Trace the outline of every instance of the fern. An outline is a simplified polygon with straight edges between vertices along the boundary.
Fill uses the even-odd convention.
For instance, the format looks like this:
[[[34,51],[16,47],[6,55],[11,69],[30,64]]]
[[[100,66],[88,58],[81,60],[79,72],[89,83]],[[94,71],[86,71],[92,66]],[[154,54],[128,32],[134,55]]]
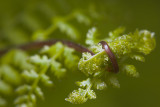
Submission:
[[[49,87],[53,86],[53,82],[51,81],[49,76],[45,73],[49,72],[53,73],[58,79],[63,77],[65,75],[67,67],[72,68],[76,66],[74,65],[72,65],[73,63],[77,62],[78,57],[73,55],[74,50],[69,48],[65,46],[60,43],[56,43],[56,44],[50,47],[42,49],[41,54],[42,55],[36,55],[32,56],[28,59],[29,63],[33,64],[35,68],[33,69],[28,70],[24,70],[21,74],[24,80],[25,81],[26,81],[24,85],[17,88],[16,91],[19,95],[15,100],[15,104],[19,106],[25,105],[28,106],[34,106],[36,102],[36,96],[37,96],[42,99],[44,99],[44,96],[41,88],[38,83],[42,83],[44,86]],[[64,59],[64,68],[62,65],[59,61],[61,60],[61,57],[65,58]],[[70,66],[66,66],[70,63],[71,61],[71,64]],[[27,81],[27,85],[26,83]],[[69,60],[70,59],[72,60]]]
[[[54,45],[50,46],[45,46],[41,49],[40,53],[32,56],[28,56],[26,52],[19,50],[15,50],[11,51],[5,55],[1,59],[1,69],[0,71],[2,79],[0,84],[1,88],[0,87],[0,92],[4,94],[10,94],[14,91],[14,87],[16,87],[15,91],[18,95],[13,103],[17,106],[35,106],[37,97],[44,99],[44,95],[40,86],[39,85],[41,82],[44,86],[49,87],[53,86],[53,82],[47,74],[47,72],[52,72],[57,79],[62,78],[65,76],[68,70],[76,70],[76,66],[78,65],[79,70],[85,74],[88,79],[81,81],[75,83],[80,87],[78,90],[74,90],[65,100],[76,104],[80,104],[85,102],[89,99],[96,99],[96,94],[93,89],[101,90],[105,89],[109,85],[119,88],[120,86],[117,77],[113,72],[113,67],[110,61],[111,60],[106,53],[101,44],[97,44],[95,40],[99,41],[96,37],[96,28],[92,28],[87,35],[86,43],[87,43],[94,54],[87,52],[82,54],[82,57],[78,63],[79,56],[73,54],[75,50],[64,45],[60,42],[58,42]],[[144,61],[144,57],[138,54],[142,53],[143,54],[149,54],[153,50],[155,46],[155,42],[154,37],[152,33],[146,30],[138,31],[132,34],[124,35],[120,36],[119,33],[122,33],[120,29],[119,29],[110,34],[109,38],[102,39],[108,41],[109,45],[116,57],[120,68],[120,72],[124,72],[128,75],[134,77],[138,77],[139,75],[134,65],[129,65],[125,62],[124,58],[126,57],[138,60],[139,61]],[[2,99],[2,105],[6,101]]]
[[[124,34],[125,29],[124,27],[120,27],[106,35],[107,38],[100,38],[102,33],[98,31],[96,27],[89,28],[85,41],[85,45],[86,47],[79,45],[78,41],[84,42],[81,30],[75,23],[79,25],[82,23],[82,26],[91,26],[93,19],[100,17],[98,13],[92,5],[91,8],[87,14],[82,10],[78,9],[64,16],[47,16],[51,17],[51,21],[48,27],[44,28],[31,13],[27,15],[23,14],[22,15],[21,19],[30,30],[34,32],[32,36],[27,36],[26,32],[16,27],[5,27],[4,30],[8,32],[5,38],[7,41],[0,40],[0,47],[12,44],[19,44],[28,42],[33,41],[33,42],[29,44],[16,47],[12,49],[0,50],[0,106],[6,106],[10,103],[8,99],[9,97],[13,97],[14,100],[11,101],[15,107],[35,107],[38,99],[44,100],[45,96],[43,91],[43,87],[50,87],[57,86],[51,76],[58,80],[64,78],[68,72],[81,72],[85,75],[86,79],[77,81],[76,83],[79,88],[70,93],[65,100],[71,103],[76,104],[81,104],[85,102],[90,99],[96,99],[96,94],[95,90],[105,90],[109,85],[116,88],[120,88],[120,84],[117,76],[120,73],[124,73],[129,76],[134,77],[139,77],[140,73],[136,71],[136,67],[134,65],[127,62],[127,59],[137,60],[142,62],[146,61],[144,55],[148,55],[155,48],[156,44],[154,36],[154,33],[147,30],[136,30],[134,33]],[[118,74],[115,74],[112,59],[109,55],[105,50],[102,43],[99,41],[106,41],[112,52],[115,56],[117,62],[119,66],[119,70]],[[52,38],[58,34],[59,38],[71,39],[71,41],[61,40],[55,40],[45,41]],[[49,12],[50,8],[47,4],[47,12]],[[72,41],[76,41],[78,43],[70,42]],[[82,52],[82,56],[78,52]],[[17,39],[13,39],[14,36]],[[50,74],[54,76],[48,75]]]
[[[120,86],[119,81],[118,83],[117,77],[118,76],[111,72],[113,72],[113,67],[111,63],[111,59],[109,57],[106,53],[101,44],[96,44],[96,28],[92,28],[89,32],[88,31],[86,43],[90,45],[90,49],[96,54],[94,55],[89,54],[91,53],[83,53],[82,57],[79,62],[78,66],[80,71],[84,73],[87,77],[91,77],[85,81],[80,82],[77,84],[81,87],[86,88],[85,90],[81,88],[78,89],[73,91],[66,100],[72,103],[83,103],[87,101],[87,99],[92,99],[96,98],[95,93],[92,89],[91,91],[92,86],[96,86],[95,89],[102,89],[106,88],[107,84],[119,88]],[[128,75],[133,77],[137,77],[140,75],[139,74],[136,70],[135,66],[126,64],[124,58],[128,57],[129,58],[135,59],[139,61],[144,61],[144,59],[143,55],[139,56],[136,55],[139,54],[144,54],[144,55],[148,54],[155,48],[155,44],[154,33],[152,33],[146,30],[138,31],[138,30],[134,33],[126,34],[121,36],[118,34],[121,34],[124,30],[124,28],[121,28],[109,33],[109,38],[105,38],[102,40],[106,40],[116,57],[120,68],[120,72],[124,72]]]

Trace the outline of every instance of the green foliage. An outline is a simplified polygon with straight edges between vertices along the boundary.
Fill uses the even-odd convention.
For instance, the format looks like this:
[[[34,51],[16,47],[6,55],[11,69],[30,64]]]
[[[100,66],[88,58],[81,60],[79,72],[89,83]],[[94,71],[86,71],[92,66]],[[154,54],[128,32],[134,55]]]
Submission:
[[[66,73],[67,69],[73,69],[77,67],[76,63],[78,63],[78,56],[74,55],[74,50],[65,46],[61,43],[60,44],[59,42],[54,45],[50,47],[46,46],[39,52],[41,53],[32,56],[28,56],[24,51],[17,50],[11,51],[1,58],[0,74],[1,78],[0,83],[0,93],[6,94],[10,94],[15,91],[17,96],[15,99],[14,104],[19,107],[24,106],[30,107],[35,106],[37,97],[44,99],[44,95],[40,86],[39,87],[40,83],[47,87],[52,87],[53,85],[53,81],[51,81],[50,76],[45,73],[49,72],[53,73],[55,77],[60,78],[64,77]],[[4,101],[1,97],[2,102],[0,103],[5,104],[5,99]],[[21,60],[19,57],[22,57]],[[20,63],[19,65],[16,63]],[[70,65],[67,64],[70,63]]]
[[[15,99],[14,104],[19,107],[26,106],[31,107],[36,105],[36,101],[37,97],[44,99],[44,94],[40,86],[42,84],[47,87],[53,87],[53,82],[47,74],[47,72],[52,72],[57,79],[63,78],[66,75],[67,71],[75,71],[78,65],[79,70],[85,74],[89,78],[80,82],[76,82],[79,87],[78,90],[74,90],[65,100],[75,104],[79,104],[84,103],[89,99],[96,99],[96,94],[93,89],[102,90],[106,89],[108,85],[118,88],[120,87],[120,85],[116,75],[110,71],[113,71],[112,65],[108,56],[100,44],[96,44],[98,40],[96,36],[98,32],[95,27],[88,31],[86,42],[95,55],[91,55],[91,54],[87,52],[82,54],[82,57],[78,63],[79,56],[74,55],[74,49],[68,47],[63,45],[62,43],[58,42],[54,45],[50,46],[44,46],[38,54],[30,56],[25,52],[20,50],[13,50],[9,52],[1,58],[0,74],[1,78],[0,85],[0,93],[6,94],[10,94],[15,91],[17,96]],[[107,41],[110,47],[115,55],[120,66],[120,72],[124,72],[128,75],[134,77],[138,77],[139,75],[134,65],[130,65],[126,63],[124,59],[127,58],[135,59],[135,60],[143,62],[145,60],[143,56],[150,53],[154,49],[155,45],[154,34],[146,30],[139,31],[137,30],[133,33],[127,34],[120,36],[120,35],[124,30],[124,28],[119,28],[114,31],[109,33],[109,37],[104,39]],[[6,101],[1,97],[1,105],[6,104]]]
[[[94,27],[88,31],[86,40],[86,44],[92,46],[90,45],[94,45],[96,43],[97,39],[96,36],[97,38],[97,29]]]
[[[17,49],[11,50],[3,56],[1,57],[0,62],[0,106],[4,106],[8,104],[6,96],[14,96],[14,105],[17,107],[32,107],[36,106],[37,97],[44,100],[45,96],[43,92],[43,87],[53,87],[53,85],[57,86],[56,85],[51,77],[48,73],[52,73],[54,78],[59,79],[64,78],[69,71],[80,71],[85,74],[87,79],[80,81],[76,82],[79,88],[70,93],[68,97],[65,100],[75,104],[80,104],[84,103],[89,99],[96,99],[96,95],[95,90],[102,90],[106,89],[109,85],[120,89],[120,85],[118,80],[117,75],[112,72],[113,69],[112,64],[108,56],[100,44],[97,43],[104,39],[109,45],[117,60],[120,68],[120,73],[122,72],[132,77],[138,77],[139,75],[134,65],[129,64],[126,60],[128,58],[143,62],[145,61],[144,55],[148,54],[154,49],[156,44],[154,37],[154,33],[147,30],[136,30],[134,33],[124,34],[125,28],[121,27],[111,32],[106,36],[107,38],[100,39],[99,37],[101,33],[94,27],[89,30],[87,34],[85,43],[94,54],[93,56],[89,53],[82,53],[82,58],[80,59],[79,55],[75,54],[75,50],[66,46],[59,42],[51,46],[44,46],[39,52],[31,53]],[[90,25],[92,21],[89,15],[85,15],[83,11],[78,10],[73,12],[62,17],[56,16],[51,19],[52,21],[49,27],[45,29],[40,27],[42,25],[36,23],[35,18],[31,15],[25,16],[21,19],[25,20],[27,26],[34,31],[33,36],[26,36],[27,34],[17,28],[11,28],[5,27],[6,31],[11,31],[6,35],[7,41],[6,43],[0,40],[0,47],[10,44],[17,44],[27,42],[33,40],[44,40],[52,38],[51,34],[56,35],[60,33],[54,34],[55,32],[59,31],[63,38],[74,40],[79,42],[82,38],[80,35],[82,34],[81,30],[74,23]],[[92,18],[99,16],[92,8],[91,13]],[[15,37],[17,39],[12,39]]]
[[[65,100],[75,104],[81,104],[85,102],[89,99],[95,99],[96,97],[96,95],[94,91],[92,90],[91,89],[93,83],[92,82],[89,77],[88,79],[81,82],[77,82],[77,86],[78,85],[81,87],[83,87],[78,89],[79,90],[75,90],[68,96],[70,97],[65,99]],[[81,89],[84,88],[86,89]]]
[[[87,99],[92,99],[96,98],[95,94],[89,94],[92,96],[90,96],[86,93],[89,92],[81,88],[88,87],[85,89],[90,91],[91,86],[92,86],[96,83],[97,83],[95,89],[103,89],[108,85],[119,88],[120,86],[119,82],[116,75],[112,73],[110,73],[113,69],[110,61],[105,51],[102,47],[101,44],[95,44],[96,36],[96,32],[97,32],[95,28],[93,28],[88,32],[86,42],[89,46],[90,44],[90,49],[96,54],[92,56],[90,53],[83,53],[78,65],[80,71],[84,73],[87,77],[91,78],[85,81],[79,82],[78,81],[78,86],[83,87],[73,91],[66,100],[72,103],[83,103],[87,101]],[[155,48],[155,44],[154,33],[152,33],[146,30],[142,30],[140,31],[136,30],[135,33],[126,34],[121,36],[120,34],[124,32],[124,28],[119,28],[114,31],[109,33],[109,37],[104,39],[105,40],[107,41],[110,47],[115,55],[120,66],[120,72],[124,71],[127,75],[134,77],[138,77],[140,75],[139,74],[134,66],[135,65],[130,65],[126,64],[124,59],[128,57],[139,61],[143,61],[145,60],[143,56],[144,55],[148,54]],[[92,93],[96,93],[92,90],[91,89]],[[144,54],[142,55],[136,55],[138,54]]]
[[[0,73],[1,71],[1,77],[4,78],[2,79],[8,83],[15,85],[20,85],[21,79],[20,75],[19,75],[18,71],[15,70],[15,69],[8,65],[3,65],[0,67],[1,69]]]
[[[33,40],[44,40],[48,39],[50,34],[51,34],[57,29],[58,29],[62,32],[66,34],[66,35],[72,39],[77,41],[80,40],[80,34],[77,28],[68,22],[71,20],[76,19],[78,19],[76,20],[80,23],[83,23],[87,25],[90,25],[91,24],[91,20],[85,15],[84,16],[83,12],[81,12],[77,10],[78,11],[75,11],[68,15],[64,17],[58,17],[58,16],[54,18],[53,19],[52,24],[48,29],[44,30],[38,30],[37,33],[36,31],[32,37]]]

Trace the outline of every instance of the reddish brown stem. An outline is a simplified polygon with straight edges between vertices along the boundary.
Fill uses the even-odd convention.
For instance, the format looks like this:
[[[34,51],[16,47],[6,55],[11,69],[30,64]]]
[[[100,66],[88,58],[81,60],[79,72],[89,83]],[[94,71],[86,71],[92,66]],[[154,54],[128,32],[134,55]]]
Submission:
[[[116,58],[112,52],[109,46],[105,41],[102,41],[98,43],[101,43],[102,47],[108,55],[110,59],[113,66],[114,72],[117,73],[119,72],[119,68]]]
[[[16,48],[23,50],[36,50],[40,48],[41,48],[46,45],[49,46],[50,46],[56,43],[56,42],[60,42],[65,45],[76,50],[77,51],[83,53],[84,52],[88,52],[92,54],[93,56],[94,54],[94,53],[85,47],[83,46],[70,41],[64,40],[50,40],[46,41],[42,41],[34,42],[30,43],[15,47]],[[11,49],[4,49],[6,50],[1,50],[0,53],[0,55],[2,55],[9,51]]]
[[[49,46],[50,46],[58,42],[60,42],[65,45],[76,50],[77,51],[82,53],[84,52],[88,52],[92,54],[90,55],[94,55],[94,53],[85,47],[83,46],[70,41],[64,40],[49,40],[47,41],[43,41],[33,42],[19,46],[15,47],[16,48],[23,50],[36,50],[40,48],[41,48],[46,45]],[[116,59],[110,48],[106,42],[104,41],[102,41],[100,42],[108,55],[112,63],[113,67],[115,73],[118,73],[119,69]],[[3,50],[0,50],[0,55],[2,55],[9,51],[11,49],[7,49]]]

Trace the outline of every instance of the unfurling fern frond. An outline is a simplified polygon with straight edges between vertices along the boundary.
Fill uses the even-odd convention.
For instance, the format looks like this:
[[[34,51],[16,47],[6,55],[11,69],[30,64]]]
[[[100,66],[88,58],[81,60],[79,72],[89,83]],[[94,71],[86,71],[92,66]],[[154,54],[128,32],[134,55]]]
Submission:
[[[102,40],[106,40],[108,43],[113,53],[112,54],[107,51],[110,49],[106,48],[104,49],[101,43],[97,44],[96,45],[98,38],[96,38],[96,32],[97,32],[95,28],[93,28],[88,32],[86,42],[90,47],[91,51],[95,54],[93,56],[89,53],[83,53],[82,57],[79,62],[78,66],[80,71],[84,73],[87,77],[91,78],[85,81],[79,82],[78,81],[78,86],[83,87],[73,91],[66,100],[72,103],[83,103],[87,101],[87,99],[92,99],[96,98],[95,94],[91,94],[91,96],[87,95],[88,91],[93,93],[93,90],[91,90],[91,87],[95,85],[97,86],[92,88],[99,89],[103,89],[108,85],[119,88],[120,86],[119,82],[116,75],[113,73],[116,66],[112,66],[116,62],[112,62],[114,53],[116,58],[117,62],[119,65],[119,72],[124,72],[128,75],[134,77],[138,77],[139,75],[134,65],[128,65],[126,61],[123,59],[129,58],[134,59],[138,61],[144,61],[144,59],[143,55],[149,54],[155,47],[155,43],[154,34],[146,30],[136,31],[132,34],[133,33],[122,35],[121,37],[120,35],[124,30],[124,28],[120,28],[114,31],[109,33],[109,37]],[[86,88],[88,89],[81,89],[83,88],[87,87]],[[142,55],[136,55],[138,54],[144,54]],[[111,54],[112,56],[108,55]]]

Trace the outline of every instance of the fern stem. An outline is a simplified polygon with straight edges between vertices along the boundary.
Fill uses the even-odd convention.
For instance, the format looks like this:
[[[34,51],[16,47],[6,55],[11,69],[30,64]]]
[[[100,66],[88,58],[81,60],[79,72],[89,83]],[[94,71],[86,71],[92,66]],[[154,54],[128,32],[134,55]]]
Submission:
[[[113,67],[115,73],[118,73],[119,72],[119,68],[116,58],[112,52],[109,46],[105,41],[100,41],[102,42],[99,42],[102,46],[105,51],[108,55],[112,63]]]
[[[34,92],[32,91],[35,91],[36,87],[37,87],[42,75],[46,73],[48,68],[48,66],[45,67],[45,68],[41,70],[38,78],[33,82],[32,87],[32,88],[29,93],[30,95]]]
[[[77,44],[73,42],[66,40],[58,40],[52,39],[54,40],[43,41],[39,41],[30,43],[15,47],[16,48],[24,50],[36,50],[40,48],[41,48],[46,45],[50,46],[58,42],[60,42],[65,45],[76,50],[77,51],[82,53],[84,52],[88,52],[92,54],[90,55],[94,55],[94,53],[87,48],[79,44]],[[116,58],[112,52],[109,46],[105,41],[101,41],[100,43],[101,43],[103,48],[104,48],[105,51],[108,55],[112,63],[113,67],[115,73],[118,73],[119,72],[119,68],[118,64],[116,60]],[[4,49],[6,50],[1,50],[0,52],[0,56],[4,54],[10,50],[11,49]]]
[[[73,42],[66,40],[58,40],[52,39],[54,40],[43,41],[39,41],[30,43],[15,47],[16,48],[23,50],[28,50],[26,51],[32,50],[36,50],[41,48],[46,45],[50,46],[58,42],[60,42],[65,45],[76,50],[77,51],[83,53],[84,52],[88,52],[92,54],[90,55],[94,55],[94,53],[85,47],[79,44],[77,44]],[[0,56],[4,54],[10,50],[11,49],[12,49],[14,48],[10,48],[10,49],[0,50]]]
[[[51,25],[48,29],[45,30],[45,36],[49,37],[47,36],[49,35],[57,29],[57,26],[55,24]]]
[[[77,44],[73,42],[66,40],[58,40],[52,39],[54,40],[42,41],[34,42],[30,43],[15,47],[16,48],[24,50],[36,50],[40,48],[41,48],[46,45],[50,46],[58,42],[60,42],[65,45],[76,50],[77,51],[82,53],[84,52],[88,52],[92,54],[90,55],[94,55],[94,53],[92,51],[85,47],[79,44]],[[119,68],[118,64],[116,60],[116,58],[112,52],[109,46],[105,41],[102,41],[98,43],[101,43],[103,48],[104,48],[105,51],[108,55],[112,63],[113,67],[115,73],[118,73],[119,72]],[[0,56],[4,54],[10,50],[11,49],[4,49],[6,50],[1,50],[0,52]]]

